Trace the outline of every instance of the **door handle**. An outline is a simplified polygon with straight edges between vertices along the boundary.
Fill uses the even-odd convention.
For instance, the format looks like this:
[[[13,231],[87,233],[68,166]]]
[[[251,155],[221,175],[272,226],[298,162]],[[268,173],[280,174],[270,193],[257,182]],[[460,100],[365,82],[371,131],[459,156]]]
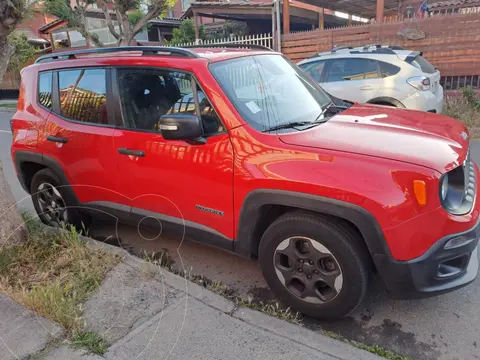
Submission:
[[[143,157],[145,156],[145,152],[141,150],[130,150],[126,148],[118,148],[118,152],[123,155],[129,155],[134,156]]]
[[[370,85],[365,85],[363,86],[362,87],[361,85],[360,90],[373,90],[374,88],[374,86]]]
[[[50,141],[59,143],[63,143],[64,144],[68,142],[68,139],[66,138],[57,137],[53,136],[49,135],[51,136],[47,136],[47,140]]]

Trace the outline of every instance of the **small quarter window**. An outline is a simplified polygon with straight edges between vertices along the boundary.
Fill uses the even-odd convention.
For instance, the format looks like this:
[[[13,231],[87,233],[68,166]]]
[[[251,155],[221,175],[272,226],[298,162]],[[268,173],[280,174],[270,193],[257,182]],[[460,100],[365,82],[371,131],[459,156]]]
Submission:
[[[44,72],[39,74],[38,97],[38,103],[44,107],[50,110],[52,109],[52,71]]]
[[[80,70],[67,70],[59,72],[60,110],[61,115],[70,119],[87,123],[104,124],[108,124],[106,104],[106,74],[104,69],[84,69]]]
[[[396,66],[382,61],[378,61],[380,66],[381,73],[383,78],[395,75],[400,71],[400,68]]]

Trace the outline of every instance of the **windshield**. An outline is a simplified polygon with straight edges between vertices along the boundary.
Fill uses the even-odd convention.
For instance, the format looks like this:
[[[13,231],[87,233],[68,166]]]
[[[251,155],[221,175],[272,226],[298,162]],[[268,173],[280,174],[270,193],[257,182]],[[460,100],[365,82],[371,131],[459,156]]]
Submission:
[[[291,123],[308,122],[318,121],[323,109],[332,102],[329,96],[303,72],[289,61],[280,55],[256,55],[223,61],[210,65],[210,70],[224,91],[244,120],[257,130],[264,131],[279,126]]]

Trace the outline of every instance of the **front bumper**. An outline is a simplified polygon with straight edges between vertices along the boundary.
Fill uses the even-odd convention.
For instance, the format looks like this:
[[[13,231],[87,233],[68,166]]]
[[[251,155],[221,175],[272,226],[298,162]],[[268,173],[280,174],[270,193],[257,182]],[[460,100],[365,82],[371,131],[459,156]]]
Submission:
[[[428,297],[452,291],[462,287],[474,281],[477,276],[479,266],[478,249],[478,240],[480,233],[479,221],[473,228],[464,232],[449,235],[439,240],[424,254],[420,257],[409,261],[395,261],[388,255],[379,255],[375,260],[378,271],[385,283],[387,291],[392,298],[399,299],[406,299]],[[473,240],[463,245],[449,249],[444,248],[447,242],[460,236]]]

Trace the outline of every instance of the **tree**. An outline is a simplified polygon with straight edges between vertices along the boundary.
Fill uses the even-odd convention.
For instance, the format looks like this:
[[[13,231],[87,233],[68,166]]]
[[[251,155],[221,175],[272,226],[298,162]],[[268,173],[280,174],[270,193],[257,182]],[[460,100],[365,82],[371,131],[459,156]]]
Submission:
[[[22,242],[25,238],[25,233],[22,224],[22,220],[16,206],[9,186],[4,176],[2,167],[0,163],[0,249],[8,245]],[[27,4],[26,0],[0,0],[0,81],[2,80],[9,63],[10,58],[15,51],[15,47],[8,42],[8,37],[20,23],[27,13]]]
[[[8,65],[7,70],[19,74],[21,69],[27,65],[35,56],[37,49],[28,42],[28,38],[23,32],[15,31],[9,35],[8,39],[8,43],[14,47],[14,51],[11,57]],[[19,76],[16,77],[19,78]]]
[[[172,39],[169,44],[172,45],[181,45],[181,44],[194,42],[196,41],[195,34],[195,28],[194,23],[192,19],[185,19],[178,28],[173,29],[172,35]],[[199,38],[202,40],[206,40],[207,36],[206,35],[205,29],[203,25],[199,25]]]
[[[4,74],[7,69],[10,57],[11,57],[15,50],[13,46],[7,41],[10,34],[11,34],[24,18],[28,6],[26,0],[0,0],[0,82],[3,78]]]
[[[105,0],[101,1],[91,0],[77,0],[77,7],[72,8],[67,4],[65,0],[45,0],[45,7],[46,12],[54,15],[61,19],[67,21],[69,27],[77,30],[86,38],[90,39],[98,46],[103,46],[96,35],[88,31],[86,25],[86,13],[91,5],[95,3],[102,9],[110,32],[117,40],[117,45],[132,45],[134,41],[135,35],[145,29],[149,21],[164,14],[175,4],[176,0]],[[116,27],[114,23],[115,18],[118,23]]]

